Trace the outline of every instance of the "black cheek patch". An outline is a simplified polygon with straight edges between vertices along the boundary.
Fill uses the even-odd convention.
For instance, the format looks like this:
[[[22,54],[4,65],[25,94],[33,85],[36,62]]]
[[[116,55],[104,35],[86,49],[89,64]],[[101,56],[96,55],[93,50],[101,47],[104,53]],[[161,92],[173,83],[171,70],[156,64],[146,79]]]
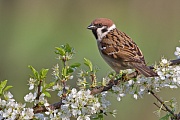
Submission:
[[[95,28],[94,30],[92,30],[93,33],[96,39],[98,39],[97,33]]]
[[[106,29],[108,28],[105,28],[101,30],[102,32],[103,33],[109,30]]]

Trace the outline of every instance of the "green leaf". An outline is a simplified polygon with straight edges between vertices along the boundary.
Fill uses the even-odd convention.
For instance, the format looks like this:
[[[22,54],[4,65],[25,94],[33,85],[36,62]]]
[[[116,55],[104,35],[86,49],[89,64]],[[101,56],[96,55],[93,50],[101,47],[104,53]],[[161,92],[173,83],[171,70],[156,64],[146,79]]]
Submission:
[[[169,120],[170,115],[168,114],[166,114],[166,115],[159,119],[160,120]]]
[[[67,75],[70,73],[74,72],[74,69],[72,68],[68,68],[67,71]]]
[[[57,54],[61,54],[59,55],[64,56],[66,52],[65,51],[63,48],[59,47],[55,47],[57,51],[54,52]]]
[[[81,64],[79,63],[75,63],[70,66],[71,68],[75,68],[80,67]]]
[[[7,80],[3,80],[5,81],[1,81],[0,86],[0,96],[2,94],[3,90],[7,83]]]
[[[67,44],[63,47],[65,47],[65,51],[70,53],[71,51],[72,53],[73,49],[69,44]]]
[[[71,65],[67,70],[67,74],[74,72],[76,69],[78,67],[82,64],[79,63],[75,63]]]
[[[93,71],[92,66],[92,62],[89,60],[85,58],[83,59],[85,60],[84,64],[89,67],[90,71]]]
[[[51,87],[56,83],[54,82],[50,82],[52,83],[46,84],[45,89],[47,89]]]
[[[54,86],[55,82],[52,82],[47,85],[50,87]]]
[[[44,92],[42,93],[44,93],[46,97],[51,97],[50,93],[46,91]]]
[[[34,70],[36,69],[31,66],[31,65],[27,66],[32,70],[33,73],[35,78],[38,79],[39,79],[39,75],[38,71]]]
[[[4,90],[2,91],[6,91],[13,87],[14,86],[6,86]]]
[[[46,76],[49,69],[45,69],[43,68],[40,73],[41,79],[44,79]]]

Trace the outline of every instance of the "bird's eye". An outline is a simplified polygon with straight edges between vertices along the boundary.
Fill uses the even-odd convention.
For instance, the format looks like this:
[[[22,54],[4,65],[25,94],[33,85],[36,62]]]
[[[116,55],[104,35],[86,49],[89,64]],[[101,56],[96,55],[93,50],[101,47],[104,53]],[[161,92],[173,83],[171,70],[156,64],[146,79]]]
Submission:
[[[100,23],[99,22],[98,27],[102,27],[102,24]]]

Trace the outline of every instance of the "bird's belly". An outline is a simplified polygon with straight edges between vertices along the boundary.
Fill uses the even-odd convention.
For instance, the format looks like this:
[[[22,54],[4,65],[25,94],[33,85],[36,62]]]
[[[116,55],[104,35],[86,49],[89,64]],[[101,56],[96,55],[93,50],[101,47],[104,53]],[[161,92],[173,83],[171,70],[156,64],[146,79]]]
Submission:
[[[101,52],[101,51],[100,49],[100,53],[103,58],[112,69],[116,71],[116,73],[119,73],[120,70],[131,69],[133,68],[129,66],[132,66],[128,64],[130,63],[129,62],[125,62],[121,60],[117,60],[113,58],[111,58],[111,56],[106,55]]]

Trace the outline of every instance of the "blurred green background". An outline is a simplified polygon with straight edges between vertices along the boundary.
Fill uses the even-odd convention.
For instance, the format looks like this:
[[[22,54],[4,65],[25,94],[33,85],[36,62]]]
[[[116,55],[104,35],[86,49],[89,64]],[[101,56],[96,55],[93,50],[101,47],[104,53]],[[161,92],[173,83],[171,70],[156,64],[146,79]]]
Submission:
[[[97,76],[100,81],[102,77],[107,75],[111,69],[104,61],[98,52],[95,39],[91,32],[86,28],[94,18],[103,17],[112,19],[116,24],[117,28],[125,32],[136,42],[143,52],[147,63],[152,64],[159,61],[162,56],[164,56],[169,59],[175,59],[173,54],[176,46],[180,46],[179,39],[180,41],[180,1],[178,0],[119,0],[75,0],[0,0],[0,76],[0,80],[8,79],[9,80],[8,84],[13,85],[12,92],[18,101],[23,101],[23,97],[28,91],[27,81],[31,72],[27,66],[32,64],[38,71],[42,68],[50,68],[49,77],[51,81],[51,67],[60,61],[55,59],[56,55],[54,53],[55,47],[68,43],[75,48],[76,54],[74,58],[74,62],[83,62],[83,58],[85,57],[91,60],[95,66],[97,66],[101,69]],[[157,108],[152,103],[157,101],[150,95],[145,95],[144,99],[135,100],[130,96],[126,96],[121,102],[117,102],[115,95],[109,95],[109,98],[112,102],[111,109],[117,109],[117,117],[115,118],[108,116],[104,119],[127,120],[155,120],[159,118],[153,113]],[[180,90],[171,90],[167,89],[158,94],[165,100],[175,97],[180,104],[179,94]]]

